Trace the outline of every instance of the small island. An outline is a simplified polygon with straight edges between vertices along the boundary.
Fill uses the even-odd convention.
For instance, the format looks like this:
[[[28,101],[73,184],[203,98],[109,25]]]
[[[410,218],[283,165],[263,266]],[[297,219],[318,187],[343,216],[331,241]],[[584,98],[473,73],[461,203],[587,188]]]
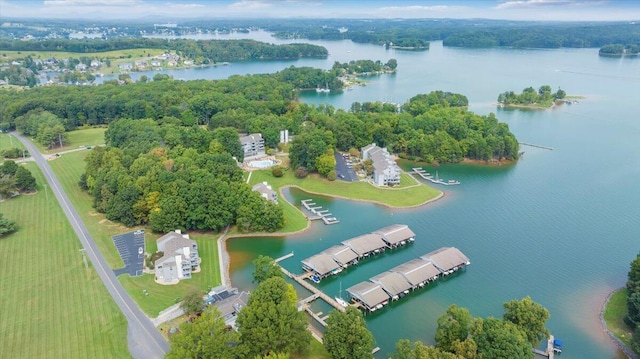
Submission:
[[[395,73],[397,68],[397,60],[393,58],[383,64],[380,60],[375,61],[371,60],[357,60],[343,63],[335,62],[331,70],[332,73],[342,82],[344,87],[348,89],[357,85],[364,86],[365,82],[357,77],[362,76],[366,76],[383,74],[388,73]]]
[[[621,57],[626,56],[636,56],[640,55],[640,44],[631,44],[627,45],[619,44],[608,44],[610,45],[605,45],[600,48],[599,52],[599,56]]]
[[[512,91],[507,91],[499,95],[497,100],[500,107],[526,108],[535,109],[548,109],[559,103],[567,97],[565,90],[559,89],[554,93],[553,93],[549,85],[543,85],[537,91],[532,87],[524,88],[521,94],[517,94]]]

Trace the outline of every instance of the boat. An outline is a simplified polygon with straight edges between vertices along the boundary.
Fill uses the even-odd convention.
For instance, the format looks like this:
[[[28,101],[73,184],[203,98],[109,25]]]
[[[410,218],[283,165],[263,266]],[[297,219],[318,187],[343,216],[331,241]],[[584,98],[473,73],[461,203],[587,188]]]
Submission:
[[[320,88],[319,85],[316,89],[316,92],[319,93],[329,93],[330,91],[329,87],[328,89],[328,84],[325,84],[325,88]]]
[[[338,304],[345,308],[348,306],[348,302],[346,301],[341,297],[342,293],[342,286],[340,281],[340,285],[339,296],[336,296],[335,299]]]
[[[318,276],[314,275],[313,274],[310,278],[314,283],[319,284],[320,282],[320,278]]]
[[[382,304],[379,304],[375,306],[376,309],[380,309],[384,307],[383,306]]]
[[[406,243],[406,241],[402,240],[400,243],[400,245],[405,245]]]

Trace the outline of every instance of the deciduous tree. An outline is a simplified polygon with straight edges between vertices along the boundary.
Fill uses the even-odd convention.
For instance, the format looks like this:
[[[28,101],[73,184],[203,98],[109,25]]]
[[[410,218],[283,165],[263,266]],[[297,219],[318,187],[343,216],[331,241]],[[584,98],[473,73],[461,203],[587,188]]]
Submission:
[[[327,321],[327,327],[323,339],[324,346],[330,354],[333,359],[362,359],[371,358],[375,342],[373,336],[367,328],[361,312],[354,307],[348,306],[344,312],[336,310],[332,310]]]
[[[253,274],[253,282],[260,283],[270,278],[275,277],[279,277],[283,278],[283,274],[279,266],[274,259],[268,256],[259,255],[256,259],[253,260],[254,269]]]
[[[205,307],[205,304],[203,298],[203,291],[196,287],[191,287],[185,294],[180,304],[180,306],[186,314],[191,315],[197,314],[202,312]]]
[[[504,320],[511,322],[517,326],[522,330],[533,347],[537,347],[541,341],[549,336],[549,331],[545,326],[546,322],[550,317],[548,310],[541,305],[535,302],[528,296],[519,301],[515,299],[504,304],[505,312],[503,315]]]

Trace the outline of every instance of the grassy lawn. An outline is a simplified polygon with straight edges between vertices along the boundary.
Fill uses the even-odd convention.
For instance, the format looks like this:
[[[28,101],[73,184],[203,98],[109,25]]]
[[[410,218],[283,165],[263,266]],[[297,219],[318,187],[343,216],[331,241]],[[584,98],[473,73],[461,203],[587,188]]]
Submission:
[[[604,317],[608,330],[612,332],[615,336],[628,346],[630,346],[630,342],[633,332],[624,322],[623,319],[627,314],[627,306],[626,302],[627,298],[627,288],[622,289],[617,291],[612,295],[605,308]]]
[[[286,185],[295,185],[306,191],[351,199],[367,200],[393,207],[407,207],[419,205],[428,200],[435,198],[441,193],[439,190],[423,185],[393,188],[383,188],[377,187],[366,182],[355,182],[331,181],[315,176],[309,176],[303,179],[296,178],[291,170],[285,171],[285,175],[279,178],[274,177],[269,170],[253,171],[250,181],[251,185],[264,181],[266,181],[276,188]],[[406,184],[413,180],[407,178],[406,173],[401,180]]]
[[[68,136],[69,144],[61,148],[48,149],[37,142],[33,141],[42,153],[55,153],[82,148],[79,146],[97,146],[105,143],[104,134],[107,128],[95,127],[90,128],[84,128],[68,132]]]
[[[15,148],[23,149],[25,148],[22,144],[21,142],[16,139],[11,135],[7,133],[0,133],[0,151],[2,151],[6,149]]]
[[[37,179],[39,193],[31,195],[23,195],[0,203],[0,211],[7,217],[17,221],[19,231],[0,239],[0,251],[2,255],[0,289],[0,350],[2,358],[126,358],[130,357],[126,340],[127,328],[126,320],[109,295],[92,266],[85,269],[80,251],[81,245],[51,191],[43,187],[44,180],[35,163],[27,163],[28,167]]]

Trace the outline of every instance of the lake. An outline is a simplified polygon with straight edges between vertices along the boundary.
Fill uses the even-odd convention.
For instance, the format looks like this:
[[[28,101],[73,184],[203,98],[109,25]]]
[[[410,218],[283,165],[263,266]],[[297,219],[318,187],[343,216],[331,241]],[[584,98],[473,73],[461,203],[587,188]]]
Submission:
[[[398,60],[398,74],[369,77],[367,85],[341,93],[319,94],[315,92],[303,93],[301,100],[308,103],[327,103],[346,110],[353,101],[386,101],[402,103],[414,95],[439,90],[463,93],[470,99],[470,110],[482,114],[495,113],[521,141],[553,147],[553,151],[523,146],[524,155],[516,165],[503,167],[480,167],[465,165],[446,165],[438,167],[439,177],[457,179],[463,184],[444,188],[444,199],[417,209],[397,210],[366,203],[310,196],[295,190],[285,192],[288,199],[299,205],[300,199],[313,198],[342,221],[333,227],[315,223],[301,235],[272,238],[243,238],[228,241],[233,284],[243,289],[251,289],[251,260],[260,253],[276,257],[294,251],[295,256],[280,263],[292,272],[303,272],[299,261],[346,239],[395,223],[408,224],[417,234],[416,243],[350,269],[318,285],[331,295],[395,266],[443,246],[456,246],[472,260],[467,271],[410,295],[365,319],[381,350],[381,357],[386,357],[398,339],[406,338],[432,344],[437,320],[451,303],[468,308],[474,316],[502,316],[502,303],[528,295],[551,311],[548,329],[566,343],[562,358],[613,358],[619,353],[600,326],[599,310],[609,292],[624,285],[630,264],[640,247],[640,59],[598,57],[598,49],[460,49],[443,47],[441,42],[432,42],[429,51],[410,52],[345,41],[308,41],[329,48],[328,59],[236,63],[226,66],[171,71],[174,78],[224,78],[234,74],[275,72],[291,65],[330,68],[334,61],[367,59],[387,61],[390,57]],[[568,95],[586,96],[577,103],[543,111],[505,110],[494,106],[499,93],[509,90],[519,92],[528,85],[537,88],[544,84],[565,90]],[[264,31],[248,34],[220,35],[216,38],[247,37],[278,43],[292,42],[272,39]],[[316,302],[315,308],[327,313],[329,309]]]

